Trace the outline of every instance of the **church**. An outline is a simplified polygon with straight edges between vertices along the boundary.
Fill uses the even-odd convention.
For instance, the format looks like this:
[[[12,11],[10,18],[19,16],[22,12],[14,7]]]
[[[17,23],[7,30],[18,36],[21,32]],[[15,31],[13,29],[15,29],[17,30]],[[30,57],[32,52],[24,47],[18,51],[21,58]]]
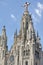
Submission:
[[[20,30],[18,35],[17,33],[17,29],[14,35],[14,42],[10,50],[11,51],[8,51],[7,40],[6,30],[5,26],[3,26],[2,33],[0,37],[0,65],[43,65],[43,55],[42,46],[40,42],[40,38],[38,34],[38,31],[36,35],[34,27],[32,20],[31,14],[29,14],[28,7],[30,4],[31,3],[26,2],[23,7],[25,7],[25,8],[21,21],[21,25]]]

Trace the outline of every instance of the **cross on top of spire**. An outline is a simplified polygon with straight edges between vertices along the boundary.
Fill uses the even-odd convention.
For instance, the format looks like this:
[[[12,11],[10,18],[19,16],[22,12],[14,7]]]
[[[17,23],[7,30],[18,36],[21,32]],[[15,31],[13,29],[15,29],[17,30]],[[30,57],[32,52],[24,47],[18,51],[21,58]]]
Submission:
[[[28,6],[31,4],[27,2],[24,4],[24,6],[26,11],[28,11]]]

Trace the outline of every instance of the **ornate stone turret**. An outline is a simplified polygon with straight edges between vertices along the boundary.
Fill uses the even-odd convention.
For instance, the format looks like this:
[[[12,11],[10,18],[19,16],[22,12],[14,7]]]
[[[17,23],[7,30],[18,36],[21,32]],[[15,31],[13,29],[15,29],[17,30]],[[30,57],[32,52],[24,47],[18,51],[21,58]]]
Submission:
[[[8,50],[7,41],[6,30],[4,25],[2,31],[1,40],[0,51],[0,56],[1,54],[0,59],[0,63],[1,61],[0,65],[7,65],[7,54]]]
[[[39,45],[40,43],[40,38],[38,33],[37,31],[36,41]]]
[[[3,26],[2,33],[2,38],[3,36],[5,40],[6,37],[6,31],[5,26]]]
[[[40,41],[40,38],[38,32],[37,33],[37,40]]]
[[[5,26],[3,26],[1,38],[2,41],[1,42],[3,46],[7,46],[7,40],[6,31]]]
[[[42,49],[42,47],[40,43],[40,38],[38,32],[37,33],[36,42],[39,46],[40,49]]]

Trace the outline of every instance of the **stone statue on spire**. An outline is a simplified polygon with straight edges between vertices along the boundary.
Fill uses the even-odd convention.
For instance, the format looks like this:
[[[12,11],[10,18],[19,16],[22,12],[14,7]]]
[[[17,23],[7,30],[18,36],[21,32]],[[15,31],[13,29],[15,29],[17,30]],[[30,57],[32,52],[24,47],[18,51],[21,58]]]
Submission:
[[[28,6],[31,4],[27,2],[24,4],[25,10],[26,11],[28,11]]]

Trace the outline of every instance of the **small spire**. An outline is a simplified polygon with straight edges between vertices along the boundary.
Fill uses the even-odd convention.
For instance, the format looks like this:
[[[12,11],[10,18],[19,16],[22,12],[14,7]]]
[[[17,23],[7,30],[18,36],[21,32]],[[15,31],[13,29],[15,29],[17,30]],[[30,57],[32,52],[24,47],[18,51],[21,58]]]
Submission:
[[[38,30],[37,32],[37,37],[39,37]]]
[[[6,31],[5,26],[3,26],[2,31],[2,36],[1,34],[2,39],[7,41]]]
[[[2,27],[5,28],[5,26]]]
[[[2,30],[5,30],[5,26],[4,25]]]
[[[17,28],[16,31],[14,35],[14,43],[17,43]]]
[[[17,28],[15,33],[14,36],[15,37],[17,37]]]
[[[39,38],[39,41],[40,39],[39,35],[37,30],[37,38]]]
[[[17,28],[15,34],[17,37]]]
[[[3,26],[2,31],[2,35],[6,35],[6,31],[5,26]]]

